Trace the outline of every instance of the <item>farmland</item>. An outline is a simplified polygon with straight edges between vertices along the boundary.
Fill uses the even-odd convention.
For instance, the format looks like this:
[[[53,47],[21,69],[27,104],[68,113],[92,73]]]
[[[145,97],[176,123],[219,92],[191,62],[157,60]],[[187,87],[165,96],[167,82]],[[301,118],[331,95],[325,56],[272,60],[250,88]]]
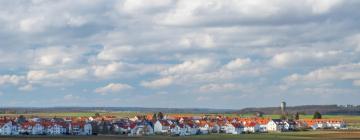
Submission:
[[[330,139],[360,139],[360,131],[350,130],[345,130],[343,131],[308,131],[296,132],[276,133],[272,133],[250,134],[232,135],[228,134],[222,134],[200,135],[182,137],[162,136],[148,136],[132,137],[115,135],[103,136],[18,136],[6,137],[2,136],[0,139],[6,140],[9,139],[16,139],[43,140],[51,138],[55,140],[66,139],[70,140],[83,139],[93,140],[98,139],[110,139],[110,140],[114,139],[131,140],[166,140],[177,140],[181,139],[188,140],[216,140],[225,139],[229,140],[238,139],[254,140],[271,139],[290,140],[288,139],[301,140],[307,140]]]

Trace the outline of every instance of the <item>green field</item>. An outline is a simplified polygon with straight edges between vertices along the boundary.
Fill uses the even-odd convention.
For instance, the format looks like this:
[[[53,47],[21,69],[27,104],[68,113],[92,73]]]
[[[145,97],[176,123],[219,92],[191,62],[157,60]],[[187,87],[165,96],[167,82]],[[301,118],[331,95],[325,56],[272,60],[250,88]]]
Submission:
[[[27,136],[5,137],[0,137],[0,139],[25,139],[36,140],[38,139],[43,140],[52,138],[56,140],[65,139],[73,140],[78,139],[86,139],[90,140],[101,139],[109,139],[135,140],[175,140],[183,139],[186,140],[231,140],[243,139],[250,140],[267,140],[271,139],[278,140],[309,140],[328,139],[332,140],[341,139],[360,139],[360,131],[349,130],[347,131],[312,131],[292,132],[274,133],[252,134],[242,134],[238,135],[222,134],[200,135],[182,137],[160,136],[151,136],[131,137],[115,135],[107,136]]]

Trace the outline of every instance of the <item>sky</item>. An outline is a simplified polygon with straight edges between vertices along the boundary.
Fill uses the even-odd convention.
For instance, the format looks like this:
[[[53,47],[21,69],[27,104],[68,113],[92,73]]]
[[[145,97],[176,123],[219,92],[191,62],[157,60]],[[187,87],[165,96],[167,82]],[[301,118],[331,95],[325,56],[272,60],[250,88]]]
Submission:
[[[0,0],[0,107],[42,107],[65,106],[135,107],[217,108],[236,109],[252,107],[279,106],[281,101],[286,101],[288,105],[329,104],[360,104],[360,11],[360,1],[354,0],[219,0],[105,0],[60,0]]]

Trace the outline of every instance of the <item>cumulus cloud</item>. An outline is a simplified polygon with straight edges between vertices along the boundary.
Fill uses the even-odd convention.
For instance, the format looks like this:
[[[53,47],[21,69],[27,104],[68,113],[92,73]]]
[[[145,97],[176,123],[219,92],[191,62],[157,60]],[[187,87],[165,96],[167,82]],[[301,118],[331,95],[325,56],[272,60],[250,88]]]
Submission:
[[[306,82],[304,83],[313,82],[319,82],[326,81],[339,80],[343,81],[344,80],[350,80],[354,81],[354,85],[356,85],[357,81],[356,80],[360,79],[360,64],[358,63],[353,63],[349,64],[345,64],[327,67],[317,69],[308,73],[303,75],[299,74],[293,74],[285,78],[284,79],[285,82],[290,84],[299,83]]]
[[[204,85],[199,88],[199,91],[204,92],[223,92],[231,90],[234,90],[240,88],[240,86],[236,84],[232,83],[226,83],[224,84],[210,84]]]
[[[117,83],[111,83],[109,84],[104,87],[97,88],[96,87],[95,92],[100,94],[115,93],[126,90],[130,89],[134,88],[133,87],[127,84]]]
[[[311,6],[312,10],[313,13],[318,14],[322,14],[328,12],[332,8],[337,5],[338,5],[343,1],[341,0],[332,0],[324,1],[310,0],[305,1]]]
[[[65,101],[66,100],[69,101],[69,100],[73,100],[80,99],[80,97],[72,94],[68,94],[63,97]]]
[[[312,0],[299,1],[295,4],[287,1],[272,1],[250,0],[246,0],[238,1],[234,0],[226,1],[213,0],[209,0],[205,2],[200,0],[191,1],[181,0],[176,4],[176,8],[158,16],[157,21],[161,24],[167,25],[186,26],[190,26],[194,25],[198,26],[203,25],[229,25],[238,24],[257,23],[260,21],[271,21],[280,23],[282,22],[276,21],[286,17],[290,20],[295,18],[299,19],[328,13],[330,11],[335,7],[341,4],[343,2],[340,0],[320,1]],[[229,16],[229,13],[234,14]],[[291,16],[288,16],[290,12]]]
[[[191,34],[183,36],[179,42],[180,45],[186,47],[193,47],[208,48],[212,48],[216,47],[216,45],[213,36],[212,36],[208,34]]]
[[[171,77],[165,77],[163,78],[158,79],[151,81],[142,81],[141,84],[142,86],[150,88],[156,88],[165,87],[171,85],[173,82],[173,78]]]
[[[339,57],[340,57],[342,52],[340,51],[331,51],[319,52],[300,51],[296,51],[294,52],[287,52],[281,53],[274,55],[270,61],[270,64],[277,67],[282,67],[298,65],[308,65],[317,64],[321,63],[324,64],[335,61]]]
[[[173,2],[170,0],[150,0],[146,1],[136,0],[125,0],[124,2],[120,3],[118,3],[117,7],[116,7],[119,12],[124,12],[130,14],[135,14],[145,12],[156,12],[157,10],[161,10],[161,8],[167,8]]]
[[[360,88],[360,80],[354,80],[353,83],[354,86],[359,86]]]
[[[118,72],[124,67],[122,63],[111,63],[103,66],[99,65],[101,66],[93,66],[94,71],[94,75],[97,77],[104,78],[111,76],[113,76]]]
[[[28,72],[26,77],[27,77],[28,82],[33,83],[40,83],[38,84],[45,83],[51,83],[57,81],[76,80],[81,80],[81,78],[83,78],[88,74],[88,70],[84,68],[80,68],[82,69],[71,69],[61,70],[57,72],[49,72],[45,70],[32,70]]]
[[[33,86],[30,84],[26,84],[28,85],[25,85],[21,87],[19,87],[19,90],[24,91],[29,91],[33,90]]]
[[[236,59],[231,61],[223,67],[227,68],[225,69],[233,70],[237,70],[243,68],[250,63],[251,63],[251,59],[249,58],[241,59],[243,58],[238,58]]]
[[[37,68],[56,67],[69,67],[80,63],[84,56],[83,56],[87,51],[88,50],[78,47],[67,47],[57,46],[53,46],[51,47],[40,48],[35,50],[34,49],[33,55],[34,53],[34,65],[31,67]]]
[[[111,47],[105,46],[102,51],[98,54],[98,58],[102,60],[117,60],[126,59],[126,57],[130,56],[130,53],[133,52],[133,47],[127,46],[115,47]]]
[[[184,74],[199,73],[208,71],[214,68],[217,64],[214,60],[207,58],[202,58],[198,59],[188,60],[180,64],[173,66],[162,72],[164,74]]]
[[[1,75],[0,78],[0,85],[8,84],[17,85],[24,81],[25,79],[25,77],[24,76],[12,75]]]

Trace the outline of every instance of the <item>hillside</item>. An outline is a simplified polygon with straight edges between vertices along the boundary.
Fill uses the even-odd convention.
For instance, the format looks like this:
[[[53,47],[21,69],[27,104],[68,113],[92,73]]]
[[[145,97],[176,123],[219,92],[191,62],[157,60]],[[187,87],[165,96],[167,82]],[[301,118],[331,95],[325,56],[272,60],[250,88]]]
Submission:
[[[294,113],[298,112],[304,114],[312,114],[316,111],[318,111],[323,114],[332,115],[360,115],[360,106],[354,106],[350,105],[346,106],[330,105],[303,105],[301,106],[290,106],[286,108],[286,111],[289,113]],[[258,112],[261,112],[265,114],[280,114],[281,112],[280,107],[264,107],[262,108],[245,108],[235,112],[235,113],[246,114]]]

